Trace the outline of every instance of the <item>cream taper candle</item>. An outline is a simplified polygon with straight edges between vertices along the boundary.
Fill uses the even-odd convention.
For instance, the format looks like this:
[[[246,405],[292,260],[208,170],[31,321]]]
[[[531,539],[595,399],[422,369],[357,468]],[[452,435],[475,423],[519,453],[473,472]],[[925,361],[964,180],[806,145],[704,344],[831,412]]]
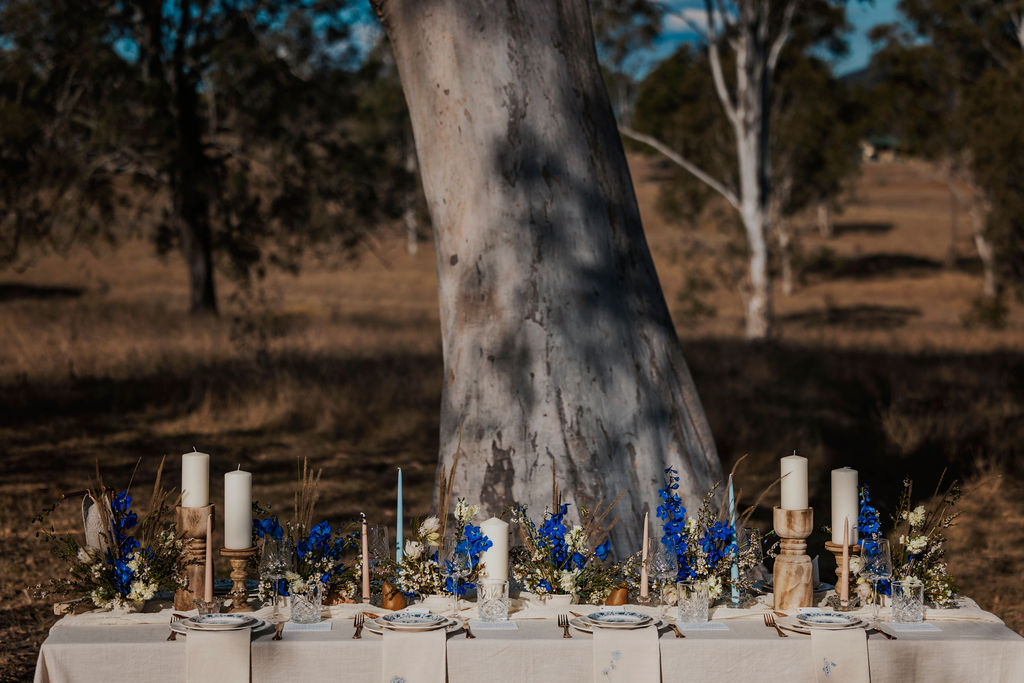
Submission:
[[[481,554],[480,560],[484,565],[483,578],[490,580],[508,581],[509,545],[509,524],[495,516],[480,523],[481,532],[491,541],[492,546]]]
[[[640,598],[647,598],[649,594],[649,573],[648,569],[649,551],[649,514],[645,513],[643,525],[643,535],[641,561]]]
[[[370,584],[369,561],[368,536],[368,527],[365,514],[361,512],[361,561],[362,597],[363,603],[370,603]]]
[[[196,452],[182,454],[182,465],[181,506],[188,508],[200,508],[209,505],[209,463],[210,457],[207,453]]]
[[[227,472],[224,476],[224,510],[225,548],[241,550],[252,547],[252,473],[240,470],[240,465],[238,470]]]
[[[781,462],[781,501],[780,508],[788,510],[802,510],[808,508],[808,465],[807,458],[796,455],[795,450],[793,455],[782,457]]]
[[[849,545],[857,545],[857,525],[859,513],[858,484],[858,472],[848,467],[831,470],[831,508],[832,542],[837,545],[844,543],[843,532],[845,519],[849,524]]]
[[[214,579],[213,578],[213,556],[212,549],[213,545],[212,534],[212,513],[207,515],[205,562],[204,600],[208,603],[212,602],[213,598]]]

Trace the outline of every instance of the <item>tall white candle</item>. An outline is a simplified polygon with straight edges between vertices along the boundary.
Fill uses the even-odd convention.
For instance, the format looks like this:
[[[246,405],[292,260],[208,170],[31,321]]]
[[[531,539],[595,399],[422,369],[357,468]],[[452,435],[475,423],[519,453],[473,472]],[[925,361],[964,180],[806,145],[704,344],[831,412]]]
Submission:
[[[858,471],[845,467],[831,471],[831,491],[832,495],[831,506],[832,543],[839,545],[844,543],[843,532],[845,522],[849,524],[849,542],[852,546],[857,543],[857,524],[859,511],[858,488]]]
[[[207,517],[206,542],[204,576],[204,601],[208,603],[212,602],[214,582],[213,575],[213,559],[212,548],[213,544],[212,531],[212,522],[213,516],[211,512]]]
[[[645,513],[643,528],[643,534],[641,560],[640,595],[641,598],[647,598],[649,594],[649,574],[648,569],[649,547],[649,513]]]
[[[370,603],[370,584],[369,561],[368,538],[368,527],[365,513],[361,513],[361,551],[362,558],[361,567],[362,589],[362,599],[363,603]]]
[[[209,505],[209,455],[200,451],[182,454],[182,491],[181,506],[188,508],[200,508]]]
[[[781,458],[781,508],[788,510],[803,510],[808,508],[808,465],[806,457],[798,456],[795,454]]]
[[[224,513],[225,549],[246,549],[252,546],[252,477],[250,472],[241,471],[240,467],[235,471],[227,472],[224,476]]]
[[[491,541],[492,546],[481,554],[480,561],[484,564],[483,575],[486,580],[504,581],[508,580],[509,544],[509,524],[495,516],[480,523],[481,532]]]

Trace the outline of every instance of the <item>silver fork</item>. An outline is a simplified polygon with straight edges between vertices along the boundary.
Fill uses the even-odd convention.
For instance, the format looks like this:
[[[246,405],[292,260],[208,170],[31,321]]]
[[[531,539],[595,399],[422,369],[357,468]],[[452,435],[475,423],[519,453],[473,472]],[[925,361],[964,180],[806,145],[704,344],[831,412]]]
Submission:
[[[569,620],[568,615],[564,614],[558,615],[558,626],[563,629],[563,638],[573,638],[569,631]]]
[[[361,613],[357,613],[354,617],[353,624],[355,628],[354,636],[353,634],[352,639],[361,639],[361,634],[364,624],[365,620],[365,616]]]
[[[185,618],[187,618],[187,615],[175,613],[172,614],[170,621],[171,625],[172,624]],[[176,641],[177,632],[172,630],[166,640],[169,641]]]
[[[782,638],[788,637],[788,635],[783,632],[776,622],[774,614],[770,612],[765,612],[763,616],[764,616],[764,622],[766,627],[774,627],[779,637]]]

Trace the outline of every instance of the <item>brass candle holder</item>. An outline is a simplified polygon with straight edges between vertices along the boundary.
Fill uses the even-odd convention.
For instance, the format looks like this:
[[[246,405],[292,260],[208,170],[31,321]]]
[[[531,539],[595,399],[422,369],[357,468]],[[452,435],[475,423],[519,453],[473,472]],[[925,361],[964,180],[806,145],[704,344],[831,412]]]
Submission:
[[[211,504],[203,507],[191,508],[179,506],[175,508],[175,523],[178,535],[186,541],[183,551],[184,573],[187,580],[186,588],[176,590],[174,597],[174,609],[183,611],[194,609],[196,600],[202,600],[205,593],[205,566],[207,517],[215,515],[215,506]]]
[[[773,583],[774,610],[787,610],[813,606],[813,575],[811,558],[806,554],[806,539],[813,530],[813,507],[800,510],[790,510],[774,507],[773,512],[774,530],[780,538],[780,552],[775,561]]]
[[[248,593],[245,585],[252,559],[256,553],[256,546],[243,549],[220,548],[220,556],[228,558],[232,568],[230,575],[233,584],[229,594],[232,604],[230,612],[239,612],[252,611],[248,602]]]
[[[851,591],[848,584],[847,591],[848,598],[846,606],[842,604],[839,597],[841,594],[842,571],[843,545],[834,543],[830,541],[826,541],[825,546],[826,550],[832,553],[836,559],[836,568],[835,573],[837,577],[835,586],[836,598],[834,602],[830,602],[830,606],[838,610],[855,609],[861,606],[860,601],[856,594],[856,591]],[[858,544],[852,544],[849,548],[849,557],[859,554],[862,547]],[[849,574],[846,579],[849,580]]]

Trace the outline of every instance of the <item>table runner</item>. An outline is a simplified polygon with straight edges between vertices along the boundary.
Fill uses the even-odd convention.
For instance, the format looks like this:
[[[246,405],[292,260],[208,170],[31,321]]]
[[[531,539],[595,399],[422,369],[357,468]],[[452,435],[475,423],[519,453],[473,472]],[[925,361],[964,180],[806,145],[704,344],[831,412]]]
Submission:
[[[640,629],[618,629],[594,627],[593,632],[593,678],[596,683],[602,683],[606,681],[613,683],[659,683],[661,679],[660,654],[658,632],[654,625]]]
[[[866,633],[862,628],[837,630],[811,629],[812,661],[818,683],[870,683],[870,675]]]
[[[447,674],[446,628],[423,632],[403,632],[390,629],[383,629],[382,638],[382,683],[445,683]]]
[[[209,632],[191,629],[186,638],[186,683],[250,683],[250,652],[251,630],[247,629],[229,631]]]

